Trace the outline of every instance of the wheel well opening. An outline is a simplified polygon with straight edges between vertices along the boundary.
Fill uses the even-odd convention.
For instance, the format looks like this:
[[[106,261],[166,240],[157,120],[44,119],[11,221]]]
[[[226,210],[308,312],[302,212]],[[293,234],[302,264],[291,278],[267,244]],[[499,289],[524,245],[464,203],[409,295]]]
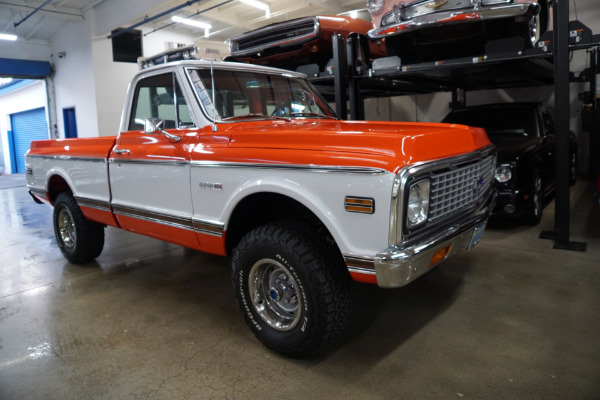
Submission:
[[[58,195],[62,192],[71,189],[65,179],[58,175],[53,175],[50,179],[48,185],[48,190],[51,202],[54,203]]]
[[[231,223],[228,225],[226,244],[227,253],[231,253],[232,249],[236,247],[240,240],[250,231],[259,226],[277,221],[288,220],[298,221],[315,228],[315,235],[319,235],[326,241],[335,247],[336,251],[341,254],[330,232],[315,214],[304,205],[293,199],[283,195],[275,193],[259,193],[248,196],[237,205],[230,219]]]

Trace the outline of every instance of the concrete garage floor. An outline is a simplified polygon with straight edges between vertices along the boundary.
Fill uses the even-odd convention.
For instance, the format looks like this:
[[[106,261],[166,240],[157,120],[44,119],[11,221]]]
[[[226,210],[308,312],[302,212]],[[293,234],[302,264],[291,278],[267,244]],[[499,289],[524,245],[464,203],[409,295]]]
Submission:
[[[592,184],[581,181],[572,191],[572,240],[587,242],[587,253],[553,250],[553,242],[537,238],[541,230],[550,230],[554,227],[553,203],[549,204],[539,227],[492,224],[477,248],[447,261],[444,265],[405,288],[390,291],[359,284],[354,285],[356,307],[352,329],[336,348],[318,359],[300,361],[284,358],[262,347],[245,326],[231,291],[228,260],[196,252],[108,227],[106,248],[95,264],[73,266],[64,259],[55,244],[51,224],[51,208],[32,202],[23,186],[24,177],[0,177],[0,303],[0,399],[495,399],[600,399],[600,211],[591,208]]]

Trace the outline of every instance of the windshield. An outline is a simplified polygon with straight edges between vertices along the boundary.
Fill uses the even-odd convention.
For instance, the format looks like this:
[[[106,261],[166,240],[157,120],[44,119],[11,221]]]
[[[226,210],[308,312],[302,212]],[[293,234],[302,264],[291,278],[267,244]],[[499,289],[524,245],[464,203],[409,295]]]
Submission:
[[[211,77],[211,69],[190,69],[188,72],[194,88],[204,111],[209,118],[218,121],[232,121],[244,119],[315,118],[335,118],[335,114],[326,103],[312,88],[306,80],[288,76],[248,71],[230,70],[214,70],[214,77]],[[214,94],[214,106],[213,103],[213,79],[216,90]]]
[[[500,107],[496,108],[478,108],[454,111],[446,117],[443,122],[461,124],[484,128],[490,137],[497,136],[510,136],[533,137],[537,137],[536,122],[536,115],[533,108],[528,107]]]

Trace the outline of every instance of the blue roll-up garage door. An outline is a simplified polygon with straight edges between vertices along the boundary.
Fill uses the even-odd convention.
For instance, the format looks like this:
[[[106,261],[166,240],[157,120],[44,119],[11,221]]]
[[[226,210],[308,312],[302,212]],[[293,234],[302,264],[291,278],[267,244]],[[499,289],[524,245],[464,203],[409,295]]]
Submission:
[[[46,118],[45,108],[40,108],[17,113],[11,115],[11,120],[12,134],[14,154],[12,155],[16,165],[16,173],[25,173],[25,154],[29,148],[32,140],[39,140],[48,139],[48,130]]]

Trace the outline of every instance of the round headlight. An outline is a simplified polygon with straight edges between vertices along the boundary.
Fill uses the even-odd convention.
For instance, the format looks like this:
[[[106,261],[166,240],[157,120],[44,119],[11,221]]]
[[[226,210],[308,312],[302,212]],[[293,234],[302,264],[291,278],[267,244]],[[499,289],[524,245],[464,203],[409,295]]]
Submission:
[[[429,180],[425,180],[414,184],[410,187],[407,211],[407,227],[410,228],[427,221],[429,201]]]
[[[378,12],[382,9],[383,4],[383,0],[367,0],[367,5],[366,3],[367,8],[371,14],[374,14]]]
[[[495,176],[496,181],[503,183],[508,182],[512,177],[512,171],[509,165],[502,165],[496,168],[494,178]]]

